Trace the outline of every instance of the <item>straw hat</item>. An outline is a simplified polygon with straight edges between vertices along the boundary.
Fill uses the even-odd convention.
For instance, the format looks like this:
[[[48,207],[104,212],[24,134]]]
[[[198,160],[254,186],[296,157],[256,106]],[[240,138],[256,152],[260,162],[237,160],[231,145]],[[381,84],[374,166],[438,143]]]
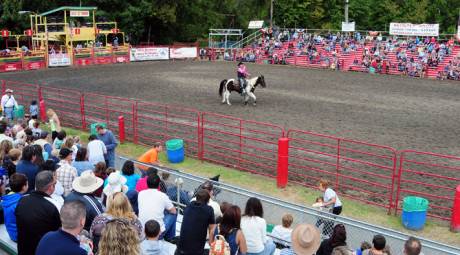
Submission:
[[[318,249],[320,245],[320,233],[318,229],[314,226],[309,224],[299,224],[293,231],[291,235],[292,241],[292,247],[296,254],[303,255],[310,255],[315,254]]]
[[[13,93],[13,90],[11,89],[6,89],[6,91],[4,92],[9,93]]]
[[[124,176],[121,175],[119,171],[115,171],[108,176],[107,180],[108,182],[107,186],[103,189],[103,193],[108,196],[117,192],[124,192],[124,193],[128,191],[128,188],[126,184],[127,180]]]
[[[87,171],[82,172],[80,176],[75,179],[72,184],[72,188],[79,193],[88,194],[92,193],[102,186],[103,182],[104,181],[100,178],[95,176],[93,172],[91,170],[87,170]]]

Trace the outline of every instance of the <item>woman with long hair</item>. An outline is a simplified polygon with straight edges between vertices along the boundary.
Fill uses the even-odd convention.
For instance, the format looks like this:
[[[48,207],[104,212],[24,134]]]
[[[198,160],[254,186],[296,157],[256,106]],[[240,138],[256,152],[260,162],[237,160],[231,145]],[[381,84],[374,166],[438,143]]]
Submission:
[[[0,163],[3,163],[5,159],[8,159],[8,154],[11,149],[13,149],[13,145],[11,141],[7,140],[3,140],[0,144]]]
[[[126,221],[132,229],[135,229],[139,240],[141,240],[144,238],[144,234],[142,224],[139,220],[134,212],[128,199],[126,195],[122,192],[117,192],[108,198],[110,201],[106,212],[96,217],[93,222],[90,229],[90,234],[93,240],[95,249],[98,247],[98,243],[108,222],[114,219],[122,219]]]
[[[230,246],[231,254],[246,254],[247,250],[246,240],[243,233],[240,228],[241,216],[241,211],[239,207],[235,205],[233,205],[226,209],[221,219],[221,222],[215,232],[223,236]]]
[[[90,170],[94,170],[94,165],[88,161],[87,149],[84,147],[80,147],[80,149],[78,149],[76,156],[75,161],[72,162],[72,166],[76,168],[77,170],[78,176],[80,176],[83,171]]]
[[[316,255],[331,255],[333,250],[338,247],[345,247],[347,246],[346,242],[347,236],[345,226],[342,224],[338,224],[333,228],[331,237],[322,241],[320,246],[317,252],[316,251]]]
[[[49,120],[49,122],[50,128],[52,132],[52,141],[54,141],[57,136],[58,132],[62,131],[61,130],[61,124],[59,119],[55,111],[50,108],[49,108],[46,113]]]
[[[241,220],[241,229],[246,239],[247,249],[247,255],[273,255],[276,248],[275,244],[271,240],[267,238],[266,223],[265,219],[263,219],[263,207],[260,200],[252,196],[246,203],[245,211],[244,215]]]
[[[131,191],[131,190],[135,190],[136,186],[136,184],[139,180],[141,177],[140,175],[135,173],[135,167],[133,162],[129,160],[124,162],[122,169],[122,174],[127,180],[126,185],[128,186],[128,190]]]
[[[93,171],[95,175],[103,180],[104,180],[104,185],[97,189],[94,193],[94,194],[96,197],[100,197],[102,196],[103,186],[104,188],[107,184],[107,173],[106,171],[107,167],[105,162],[100,162],[96,164]]]
[[[131,227],[130,223],[126,220],[117,218],[109,221],[104,229],[98,246],[99,250],[98,255],[140,255],[140,240],[135,230]]]

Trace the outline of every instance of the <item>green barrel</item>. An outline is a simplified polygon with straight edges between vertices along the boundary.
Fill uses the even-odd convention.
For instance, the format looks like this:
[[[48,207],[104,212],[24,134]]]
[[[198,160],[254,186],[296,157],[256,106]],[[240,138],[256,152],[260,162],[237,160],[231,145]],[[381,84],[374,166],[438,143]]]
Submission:
[[[14,113],[14,118],[17,119],[23,119],[25,115],[25,109],[23,105],[18,105],[17,109],[15,106]]]

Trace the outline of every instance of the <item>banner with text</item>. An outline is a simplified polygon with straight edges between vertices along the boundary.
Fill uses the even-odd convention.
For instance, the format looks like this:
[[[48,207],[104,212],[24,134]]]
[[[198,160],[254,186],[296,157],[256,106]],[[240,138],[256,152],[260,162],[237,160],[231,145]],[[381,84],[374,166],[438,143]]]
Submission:
[[[197,56],[197,48],[195,47],[182,47],[180,48],[170,48],[170,57],[171,59],[190,58],[196,58]]]
[[[401,23],[390,23],[390,34],[393,35],[414,36],[439,36],[439,24],[423,24]]]
[[[57,54],[50,54],[49,57],[49,66],[51,67],[66,66],[70,66],[71,64],[71,62],[69,54],[65,53],[59,53]]]
[[[158,60],[165,60],[169,59],[169,48],[167,47],[148,47],[144,48],[131,48],[130,53],[130,61],[139,61]]]

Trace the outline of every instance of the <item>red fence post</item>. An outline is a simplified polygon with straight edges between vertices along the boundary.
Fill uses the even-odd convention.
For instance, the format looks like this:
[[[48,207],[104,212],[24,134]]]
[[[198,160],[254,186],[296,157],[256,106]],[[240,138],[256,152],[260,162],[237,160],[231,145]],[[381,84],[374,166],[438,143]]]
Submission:
[[[80,99],[80,110],[81,118],[82,130],[86,130],[86,126],[85,109],[85,105],[84,94],[81,94]]]
[[[43,100],[42,91],[42,90],[41,86],[37,85],[38,91],[38,100],[41,101]]]
[[[280,188],[285,188],[287,184],[288,180],[288,170],[289,148],[289,138],[283,137],[282,137],[278,139],[278,154],[277,175],[277,186]]]
[[[138,107],[138,101],[136,101],[136,102],[132,104],[132,116],[133,134],[133,143],[136,144],[138,143],[138,131],[137,127],[138,115],[137,111]]]
[[[119,116],[118,118],[119,132],[119,139],[120,143],[124,143],[125,139],[125,123],[124,118],[123,116]]]
[[[458,186],[457,186],[455,195],[452,213],[451,222],[451,231],[456,232],[460,232],[460,185]]]
[[[39,107],[40,117],[43,122],[46,122],[46,117],[47,119],[46,112],[45,102],[44,100],[40,100],[39,105]]]

